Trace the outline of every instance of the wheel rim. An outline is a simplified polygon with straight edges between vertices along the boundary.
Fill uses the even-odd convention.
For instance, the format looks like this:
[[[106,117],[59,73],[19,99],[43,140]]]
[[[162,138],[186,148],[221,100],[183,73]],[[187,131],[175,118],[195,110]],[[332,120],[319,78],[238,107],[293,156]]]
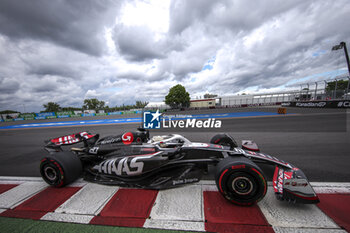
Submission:
[[[49,181],[55,181],[57,178],[57,173],[55,169],[49,166],[48,166],[44,168],[44,173],[46,177]]]
[[[242,195],[248,195],[252,192],[254,184],[253,186],[253,184],[249,178],[243,176],[239,176],[239,177],[234,178],[232,182],[232,188],[237,194]]]

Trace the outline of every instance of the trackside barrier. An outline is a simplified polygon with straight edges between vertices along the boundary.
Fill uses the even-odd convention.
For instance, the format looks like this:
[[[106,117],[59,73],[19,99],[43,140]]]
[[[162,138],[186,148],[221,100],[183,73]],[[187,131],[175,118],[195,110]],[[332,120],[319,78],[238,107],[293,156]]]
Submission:
[[[350,101],[348,100],[331,100],[329,101],[316,101],[298,102],[286,102],[282,103],[282,107],[292,107],[311,108],[350,108]]]
[[[137,111],[121,111],[117,112],[101,113],[90,113],[74,114],[74,113],[70,111],[62,112],[48,112],[28,114],[24,114],[18,115],[20,116],[16,118],[4,119],[0,119],[0,122],[10,122],[14,121],[33,120],[42,120],[46,119],[65,118],[72,118],[90,116],[97,116],[116,115],[135,114],[139,114],[143,112],[139,110],[135,110]]]
[[[277,113],[280,114],[286,114],[286,108],[278,108]]]

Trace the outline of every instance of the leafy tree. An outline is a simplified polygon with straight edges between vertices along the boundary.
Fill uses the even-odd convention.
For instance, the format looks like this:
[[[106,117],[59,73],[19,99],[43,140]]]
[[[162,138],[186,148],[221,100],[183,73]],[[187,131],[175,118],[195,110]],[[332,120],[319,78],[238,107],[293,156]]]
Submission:
[[[135,106],[135,108],[143,108],[149,103],[147,101],[143,102],[144,101],[137,100]]]
[[[43,104],[44,109],[45,107],[45,112],[56,112],[60,111],[61,108],[60,108],[59,104],[58,104],[54,102],[48,102],[47,104]]]
[[[61,111],[65,112],[72,111],[81,111],[82,109],[83,108],[71,107],[63,107],[62,106]]]
[[[103,101],[99,101],[98,99],[94,98],[92,99],[86,99],[84,100],[84,104],[82,108],[85,109],[94,110],[99,109],[103,109],[105,105],[105,102]]]
[[[214,98],[218,96],[217,94],[211,94],[207,93],[205,94],[204,95],[205,100],[206,99],[210,98]]]
[[[349,80],[338,80],[337,85],[337,90],[345,90],[347,89],[348,81]],[[336,81],[331,81],[333,82],[328,82],[327,84],[326,91],[333,91],[335,88]]]
[[[188,107],[190,104],[190,99],[189,94],[186,90],[185,87],[179,84],[177,85],[176,85],[171,88],[170,89],[168,94],[165,98],[165,103],[173,108],[184,107]]]
[[[6,114],[19,113],[17,111],[9,110],[3,110],[5,111],[0,111],[0,114]]]

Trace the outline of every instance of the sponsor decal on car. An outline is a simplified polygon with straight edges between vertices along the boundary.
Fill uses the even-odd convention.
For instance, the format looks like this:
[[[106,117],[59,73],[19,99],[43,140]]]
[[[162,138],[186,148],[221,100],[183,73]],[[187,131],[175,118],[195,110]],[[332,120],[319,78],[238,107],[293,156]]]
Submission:
[[[189,179],[173,180],[173,185],[185,184],[190,183],[198,182],[200,180],[197,178],[189,178]]]
[[[293,176],[293,172],[291,171],[285,171],[284,169],[277,167],[276,167],[273,179],[273,185],[274,191],[279,193],[283,194],[283,188],[285,180],[291,180]],[[291,183],[287,182],[289,186],[289,184]]]
[[[122,136],[122,142],[126,145],[128,145],[132,143],[134,139],[133,136],[134,135],[130,132],[126,132],[128,133],[124,133]]]
[[[192,143],[187,146],[189,147],[209,147],[209,144],[205,143]]]
[[[134,157],[130,156],[131,157],[118,158],[106,160],[95,166],[94,169],[98,170],[99,173],[109,174],[110,175],[114,174],[119,176],[124,174],[129,175],[138,175],[142,173],[144,166],[144,162],[138,160],[146,159],[150,158],[160,153],[161,152],[159,152],[151,154]]]

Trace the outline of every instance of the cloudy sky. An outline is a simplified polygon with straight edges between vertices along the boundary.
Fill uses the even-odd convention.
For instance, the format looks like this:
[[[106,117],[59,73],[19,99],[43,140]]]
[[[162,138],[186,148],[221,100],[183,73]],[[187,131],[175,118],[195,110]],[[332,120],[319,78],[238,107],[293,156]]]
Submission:
[[[107,0],[30,0],[26,1],[0,0],[0,110],[37,111],[43,110],[42,105],[50,101],[56,102],[63,106],[81,107],[85,98],[97,98],[106,102],[110,106],[125,104],[133,104],[135,100],[154,101],[162,101],[170,88],[179,83],[185,86],[192,98],[208,93],[224,94],[270,92],[291,88],[295,84],[324,79],[347,73],[343,50],[331,51],[332,46],[344,40],[350,46],[350,4],[348,0],[311,1],[301,0],[281,1],[277,0],[255,1],[233,0],[228,1],[194,0],[111,1]]]

